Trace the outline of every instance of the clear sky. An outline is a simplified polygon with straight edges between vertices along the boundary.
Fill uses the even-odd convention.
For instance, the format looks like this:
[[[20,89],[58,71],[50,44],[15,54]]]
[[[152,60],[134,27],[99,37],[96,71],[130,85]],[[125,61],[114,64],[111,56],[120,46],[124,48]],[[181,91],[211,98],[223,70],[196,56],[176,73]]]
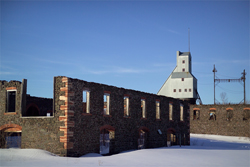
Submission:
[[[216,76],[220,78],[240,78],[244,69],[247,71],[246,88],[247,100],[250,100],[249,91],[250,81],[249,30],[249,1],[118,1],[13,1],[5,1],[1,0],[1,9],[0,80],[20,80],[24,78],[28,80],[28,88],[27,93],[39,97],[53,97],[53,76],[64,76],[131,89],[152,93],[157,93],[176,65],[176,51],[188,52],[188,28],[190,28],[190,36],[193,74],[198,80],[198,91],[204,104],[213,104],[213,67],[215,63],[217,71]],[[221,102],[220,93],[225,91],[229,102],[237,103],[243,100],[243,87],[241,83],[219,83],[216,87],[216,99]]]

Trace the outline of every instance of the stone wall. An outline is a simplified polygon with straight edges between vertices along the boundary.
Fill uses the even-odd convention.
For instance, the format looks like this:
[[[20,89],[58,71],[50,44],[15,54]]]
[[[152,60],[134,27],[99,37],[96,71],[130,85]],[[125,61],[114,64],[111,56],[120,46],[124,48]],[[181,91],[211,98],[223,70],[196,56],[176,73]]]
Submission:
[[[250,110],[250,106],[249,104],[243,105],[244,104],[240,104],[238,105],[191,105],[190,108],[190,127],[191,133],[202,134],[213,134],[217,135],[236,136],[241,136],[250,137],[250,118],[246,120],[243,120],[244,116],[244,111],[248,110],[249,111]],[[210,119],[210,116],[209,112],[211,111],[215,111],[216,117],[216,119]],[[196,118],[194,118],[194,111],[199,111],[200,115],[199,119],[197,119],[197,115],[196,113]],[[232,113],[229,115],[228,111]]]
[[[21,92],[22,82],[16,81],[9,81],[11,82],[4,81],[0,81],[0,116],[1,114],[0,125],[1,139],[0,146],[1,148],[5,147],[3,140],[4,140],[4,134],[6,131],[17,132],[15,131],[21,132],[21,148],[34,148],[46,150],[51,152],[62,156],[66,156],[66,151],[63,146],[63,143],[60,142],[60,137],[63,133],[59,131],[59,127],[63,125],[59,118],[58,113],[55,114],[56,116],[47,117],[43,116],[31,117],[26,117],[22,115],[21,96]],[[16,107],[15,112],[6,113],[6,102],[7,90],[11,90],[9,89],[16,90]]]
[[[26,96],[26,89],[23,83],[18,81],[0,81],[0,130],[1,134],[12,131],[21,133],[21,148],[34,148],[43,149],[62,156],[80,156],[89,153],[100,153],[100,135],[105,132],[111,132],[113,137],[110,140],[109,154],[117,153],[128,150],[138,149],[138,141],[141,131],[145,132],[145,148],[152,148],[166,146],[171,137],[175,139],[172,143],[189,145],[190,141],[190,136],[189,107],[187,102],[167,97],[112,86],[59,76],[60,77],[54,77],[53,104],[51,99],[39,98],[31,96]],[[46,111],[53,107],[53,116],[28,116],[22,115],[23,106],[27,107],[34,102],[39,109]],[[7,90],[16,90],[16,107],[15,112],[7,113],[6,108],[6,104]],[[90,113],[84,113],[83,96],[83,90],[88,90],[90,93]],[[103,95],[108,92],[110,95],[110,115],[104,115],[104,102]],[[124,96],[129,97],[129,116],[124,116]],[[145,99],[146,103],[146,118],[142,118],[141,99]],[[156,119],[156,101],[160,101],[160,119]],[[169,103],[173,104],[173,120],[169,121]],[[180,120],[180,105],[183,105],[183,121]],[[4,142],[0,141],[1,147],[4,147]]]
[[[178,134],[182,137],[182,144],[189,144],[189,107],[186,102],[175,99],[142,92],[95,83],[64,77],[56,77],[56,85],[63,84],[60,89],[61,91],[56,93],[56,102],[60,102],[60,107],[56,104],[56,110],[59,108],[65,112],[64,116],[60,116],[60,120],[64,122],[64,126],[60,127],[60,130],[64,132],[64,136],[62,136],[60,141],[64,143],[64,147],[68,150],[67,156],[78,156],[92,152],[99,153],[100,147],[100,129],[106,126],[109,126],[115,129],[115,137],[111,140],[110,147],[110,152],[111,154],[133,149],[138,149],[139,129],[144,128],[149,130],[146,143],[146,148],[152,148],[166,146],[168,130],[172,128]],[[83,113],[83,90],[88,90],[90,93],[90,113]],[[104,103],[103,97],[105,92],[109,92],[110,96],[110,115],[104,115],[103,109]],[[124,117],[124,96],[128,96],[129,98],[130,113],[128,117]],[[142,118],[141,105],[141,98],[146,99],[146,118]],[[160,119],[156,119],[156,100],[160,100]],[[173,105],[173,121],[169,121],[169,105],[170,101]],[[184,121],[180,121],[180,104],[184,104]],[[161,136],[158,132],[158,128],[162,132]],[[60,88],[56,88],[57,91]]]

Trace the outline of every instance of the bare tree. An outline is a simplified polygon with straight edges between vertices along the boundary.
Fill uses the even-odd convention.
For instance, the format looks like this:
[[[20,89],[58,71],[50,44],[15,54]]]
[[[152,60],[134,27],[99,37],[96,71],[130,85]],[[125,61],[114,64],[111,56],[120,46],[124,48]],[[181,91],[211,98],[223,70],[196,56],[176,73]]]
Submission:
[[[222,92],[220,95],[222,103],[223,104],[228,104],[228,100],[227,95],[225,92]]]

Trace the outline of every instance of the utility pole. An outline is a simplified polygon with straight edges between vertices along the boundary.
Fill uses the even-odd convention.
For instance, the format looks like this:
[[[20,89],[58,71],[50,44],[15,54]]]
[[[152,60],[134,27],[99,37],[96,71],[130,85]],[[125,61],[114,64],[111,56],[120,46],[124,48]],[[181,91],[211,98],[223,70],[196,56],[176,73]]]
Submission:
[[[246,104],[246,100],[245,91],[245,81],[246,77],[244,76],[246,75],[245,68],[242,74],[243,76],[240,78],[243,80],[244,86],[244,104]]]
[[[214,105],[215,103],[215,72],[217,72],[217,71],[215,67],[215,64],[212,72],[214,73]]]
[[[219,78],[215,79],[215,72],[217,72],[216,67],[215,69],[215,64],[212,72],[214,73],[214,104],[216,103],[215,100],[216,102],[215,95],[215,91],[216,81],[217,83],[224,82],[243,82],[244,84],[244,104],[246,104],[245,85],[246,75],[245,68],[244,71],[240,74],[242,74],[242,77],[238,79],[217,79]],[[242,102],[241,100],[240,104]]]

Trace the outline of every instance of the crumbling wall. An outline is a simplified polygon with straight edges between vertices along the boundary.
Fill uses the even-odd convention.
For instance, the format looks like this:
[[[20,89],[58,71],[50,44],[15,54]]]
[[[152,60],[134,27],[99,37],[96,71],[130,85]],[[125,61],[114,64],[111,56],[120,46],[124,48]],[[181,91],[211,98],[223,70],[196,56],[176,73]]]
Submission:
[[[244,116],[244,110],[250,110],[250,105],[248,104],[245,105],[241,104],[235,105],[231,105],[227,104],[229,105],[190,105],[190,125],[191,133],[202,134],[213,134],[217,135],[236,136],[241,136],[250,137],[250,119],[246,120],[243,120]],[[216,120],[214,119],[210,119],[210,114],[208,113],[212,110],[215,111],[216,115]],[[195,118],[194,117],[194,110],[199,111],[200,115],[199,119]],[[231,117],[232,118],[228,119],[227,111],[228,111],[231,110],[232,112]]]
[[[60,137],[63,133],[59,131],[59,127],[63,125],[59,118],[58,113],[54,114],[57,116],[52,116],[48,117],[46,116],[30,117],[22,115],[22,97],[21,92],[22,86],[22,82],[16,81],[9,81],[11,82],[4,81],[0,81],[0,124],[1,140],[0,145],[1,143],[1,148],[5,147],[4,135],[3,134],[10,131],[14,132],[18,130],[19,134],[21,130],[21,148],[34,148],[46,150],[51,152],[62,156],[66,156],[66,151],[63,146],[63,143],[60,142]],[[15,112],[6,112],[6,106],[7,100],[6,98],[7,94],[7,90],[16,90],[15,108]],[[39,108],[40,107],[39,103],[42,105],[42,100],[38,103]],[[33,98],[35,99],[39,101],[39,98]],[[48,107],[52,109],[50,104]],[[27,101],[29,105],[29,98]],[[19,126],[21,128],[15,128]]]
[[[43,149],[62,156],[80,156],[89,153],[100,153],[100,134],[108,132],[112,133],[112,138],[110,138],[110,146],[109,154],[117,153],[128,150],[138,149],[140,131],[142,130],[147,133],[145,140],[145,148],[152,148],[166,146],[170,138],[170,132],[176,134],[175,143],[189,145],[190,141],[189,114],[189,107],[187,102],[162,96],[101,84],[60,76],[54,78],[54,94],[52,107],[53,109],[53,116],[26,116],[22,110],[33,103],[40,111],[42,106],[47,110],[51,107],[51,99],[33,97],[24,95],[23,91],[25,87],[23,83],[18,81],[0,81],[0,113],[1,117],[0,122],[0,129],[1,133],[7,130],[16,130],[21,131],[21,148],[34,148]],[[11,89],[16,90],[15,112],[6,113],[6,91]],[[84,113],[83,96],[83,90],[88,90],[90,93],[90,113]],[[103,95],[108,92],[110,95],[110,114],[104,115],[104,102]],[[129,115],[124,117],[124,96],[129,97]],[[145,99],[146,105],[146,118],[142,118],[141,99]],[[160,119],[156,119],[156,101],[160,102]],[[169,103],[173,104],[173,120],[169,120]],[[183,104],[183,121],[180,120],[180,105]]]
[[[168,129],[173,128],[176,132],[177,135],[181,136],[182,143],[188,145],[190,140],[189,133],[189,107],[186,102],[175,99],[137,91],[101,84],[75,79],[64,77],[56,77],[56,85],[64,83],[60,89],[61,91],[56,93],[56,103],[55,105],[56,111],[59,107],[65,114],[58,119],[65,123],[60,129],[64,134],[61,138],[61,142],[63,142],[68,156],[80,156],[84,154],[94,152],[99,154],[100,148],[100,130],[102,127],[109,126],[115,129],[115,135],[110,144],[110,152],[111,154],[133,149],[138,149],[139,128],[145,127],[149,130],[146,143],[146,148],[152,148],[166,146],[167,142]],[[88,90],[90,93],[90,113],[84,113],[82,101],[83,97],[83,90]],[[110,115],[104,115],[103,109],[104,103],[103,96],[105,92],[110,92]],[[124,117],[124,96],[128,96],[129,98],[130,113],[128,117]],[[141,100],[142,98],[146,99],[146,118],[142,118],[141,105]],[[160,119],[156,119],[156,100],[160,100],[160,111],[161,109]],[[170,101],[173,105],[173,121],[169,121],[169,105]],[[180,104],[183,104],[184,108],[184,120],[180,122]],[[160,129],[162,134],[157,131]],[[176,138],[180,141],[179,137]],[[56,88],[57,91],[60,88]]]

